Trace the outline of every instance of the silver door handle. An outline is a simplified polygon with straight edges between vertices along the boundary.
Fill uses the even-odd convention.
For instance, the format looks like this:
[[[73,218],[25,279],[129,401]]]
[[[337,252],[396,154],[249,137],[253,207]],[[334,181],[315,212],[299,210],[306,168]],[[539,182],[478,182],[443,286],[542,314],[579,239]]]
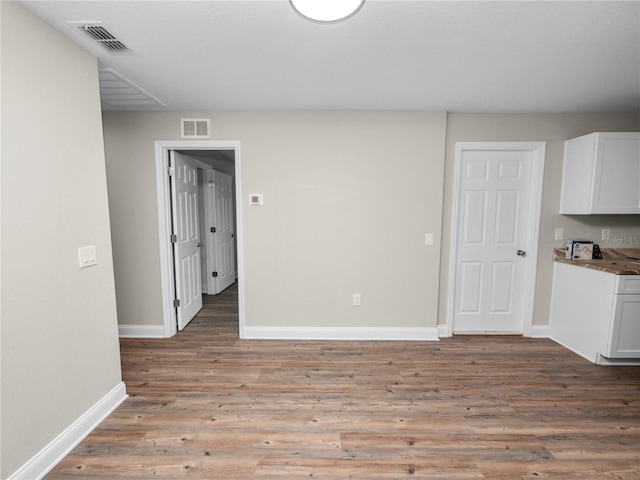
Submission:
[[[522,250],[518,250],[517,253],[517,255],[522,257],[526,256],[526,252]]]
[[[199,247],[203,247],[204,245],[204,243],[200,242],[196,245]]]

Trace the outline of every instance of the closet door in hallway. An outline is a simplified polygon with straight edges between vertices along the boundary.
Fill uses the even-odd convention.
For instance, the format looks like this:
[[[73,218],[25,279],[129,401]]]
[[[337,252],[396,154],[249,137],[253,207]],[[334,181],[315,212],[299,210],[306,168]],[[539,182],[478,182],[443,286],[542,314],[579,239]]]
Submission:
[[[214,188],[213,205],[215,231],[214,236],[214,250],[215,292],[217,295],[235,282],[236,275],[234,213],[234,202],[233,181],[231,176],[212,169],[211,174]]]

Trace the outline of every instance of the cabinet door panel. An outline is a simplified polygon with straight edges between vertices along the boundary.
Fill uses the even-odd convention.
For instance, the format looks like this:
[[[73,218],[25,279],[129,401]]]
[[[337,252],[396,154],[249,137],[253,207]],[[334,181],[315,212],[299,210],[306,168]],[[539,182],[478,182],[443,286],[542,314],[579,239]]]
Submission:
[[[640,132],[598,132],[565,141],[560,214],[640,214]]]
[[[607,355],[610,358],[640,358],[640,295],[614,295],[613,325]]]
[[[594,185],[593,213],[637,213],[640,208],[640,140],[636,139],[612,138],[603,135],[598,144],[596,171]]]

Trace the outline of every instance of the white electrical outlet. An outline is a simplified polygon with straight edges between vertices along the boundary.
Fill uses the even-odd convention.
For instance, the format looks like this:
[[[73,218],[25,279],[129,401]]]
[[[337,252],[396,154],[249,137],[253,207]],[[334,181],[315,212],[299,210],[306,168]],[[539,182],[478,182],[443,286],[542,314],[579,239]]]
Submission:
[[[610,229],[606,228],[607,229],[602,229],[602,241],[606,241],[610,240]]]
[[[352,304],[355,306],[360,306],[361,304],[361,295],[357,293],[354,293],[353,296]]]
[[[564,236],[564,232],[563,228],[556,228],[555,231],[555,240],[563,240]]]
[[[432,246],[434,241],[434,237],[433,233],[426,233],[425,236],[425,245]]]

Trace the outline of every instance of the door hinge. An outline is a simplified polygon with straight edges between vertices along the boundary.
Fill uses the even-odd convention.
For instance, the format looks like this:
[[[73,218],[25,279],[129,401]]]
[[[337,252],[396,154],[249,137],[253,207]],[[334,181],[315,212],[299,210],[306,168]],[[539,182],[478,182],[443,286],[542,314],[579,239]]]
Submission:
[[[175,299],[173,303],[174,307],[175,308],[181,307],[180,306],[180,301],[179,299]]]
[[[177,243],[177,235],[170,235],[170,242],[173,243]]]
[[[216,227],[211,227],[210,231],[212,232],[210,233],[216,233]]]
[[[168,175],[170,176],[174,176],[175,174],[175,168],[171,166],[169,166],[168,169]]]
[[[216,271],[212,272],[212,276],[215,277],[219,276],[218,275],[218,273],[219,272]]]

